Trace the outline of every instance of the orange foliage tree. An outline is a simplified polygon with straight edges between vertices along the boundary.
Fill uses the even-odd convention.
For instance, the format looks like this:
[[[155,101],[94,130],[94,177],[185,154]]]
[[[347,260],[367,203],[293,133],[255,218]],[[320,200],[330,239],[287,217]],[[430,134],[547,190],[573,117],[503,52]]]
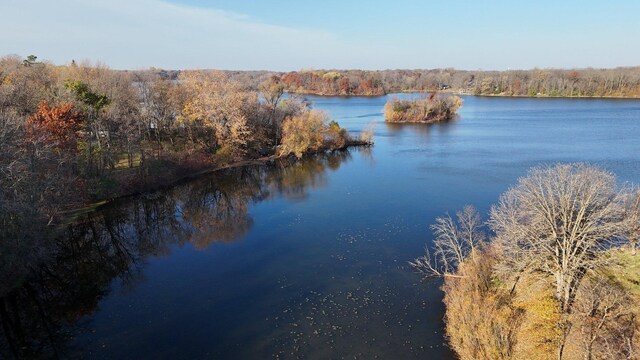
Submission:
[[[84,118],[82,114],[76,111],[71,103],[65,103],[55,106],[51,106],[46,100],[39,104],[38,111],[32,116],[28,117],[29,131],[29,136],[41,138],[46,142],[54,146],[59,150],[72,151],[77,151],[77,132],[81,130]]]

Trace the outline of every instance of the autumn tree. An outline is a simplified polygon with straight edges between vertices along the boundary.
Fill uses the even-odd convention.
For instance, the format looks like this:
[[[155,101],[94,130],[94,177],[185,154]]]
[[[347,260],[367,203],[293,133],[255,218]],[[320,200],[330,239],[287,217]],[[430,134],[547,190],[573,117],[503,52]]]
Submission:
[[[271,79],[260,86],[260,92],[265,102],[268,114],[268,119],[269,129],[273,134],[273,144],[277,146],[280,139],[282,126],[283,116],[279,116],[279,107],[283,99],[285,92],[285,87],[278,77],[272,77]]]
[[[340,94],[345,95],[349,95],[351,92],[351,86],[349,77],[345,77],[347,76],[343,77],[339,80],[339,88]]]
[[[18,241],[35,244],[45,238],[47,225],[54,224],[60,220],[62,211],[67,210],[85,201],[84,192],[75,165],[75,129],[79,128],[81,117],[67,105],[52,107],[43,103],[36,115],[27,119],[5,109],[0,110],[0,181],[0,247],[11,246]]]
[[[105,166],[112,170],[115,168],[115,164],[120,161],[124,153],[131,151],[130,147],[137,149],[140,155],[138,164],[145,167],[145,156],[153,150],[148,148],[148,144],[152,143],[153,130],[143,113],[143,107],[140,101],[141,88],[134,83],[135,79],[130,72],[108,71],[100,76],[95,91],[105,95],[109,100],[109,104],[104,110],[102,115],[106,132],[104,141],[105,151],[104,149]]]
[[[163,135],[167,135],[171,141],[170,135],[174,122],[180,111],[177,99],[177,85],[173,81],[161,79],[159,76],[147,73],[136,74],[136,79],[140,87],[141,113],[146,119],[145,124],[150,138],[157,142],[163,142]]]
[[[632,297],[626,289],[600,274],[593,273],[585,279],[577,294],[573,313],[571,317],[575,327],[573,346],[578,348],[568,350],[581,353],[584,359],[631,359],[637,355],[634,343],[634,337],[637,331],[636,316],[633,311],[634,306]]]
[[[305,152],[318,150],[323,146],[324,142],[323,132],[326,128],[329,117],[326,113],[320,111],[312,110],[286,120],[283,125],[282,152],[286,154],[291,152],[298,157],[302,157]]]
[[[100,112],[111,103],[107,96],[93,92],[86,83],[78,80],[68,80],[64,85],[75,97],[79,102],[85,105],[87,109],[86,126],[89,136],[86,147],[87,151],[86,155],[88,163],[89,172],[93,170],[95,152],[98,152],[98,162],[96,170],[99,175],[102,168],[102,159],[101,155],[102,145],[102,137],[104,133],[104,128],[99,120]],[[95,141],[95,150],[94,148]]]
[[[304,153],[311,152],[317,152],[323,150],[335,150],[342,149],[353,141],[347,130],[343,128],[336,122],[332,120],[325,112],[314,110],[305,109],[300,114],[287,118],[283,124],[283,134],[282,143],[280,151],[280,155],[294,154],[300,158]]]
[[[31,115],[37,110],[39,102],[52,100],[55,90],[55,73],[48,64],[40,62],[25,66],[22,59],[16,56],[7,56],[0,59],[0,106],[6,109],[10,109],[14,111],[19,115]]]
[[[512,305],[514,294],[507,289],[495,285],[493,268],[499,260],[495,253],[489,252],[482,253],[483,257],[468,258],[458,266],[454,277],[445,277],[443,288],[445,294],[443,300],[446,306],[445,327],[450,346],[462,360],[490,359],[517,359],[516,354],[519,330],[524,317],[524,310]]]
[[[126,153],[129,144],[134,143],[133,149],[142,150],[142,144],[147,138],[147,130],[144,122],[145,118],[141,115],[140,96],[140,89],[131,72],[113,70],[100,63],[91,63],[82,61],[74,66],[56,67],[59,89],[57,97],[62,101],[71,101],[86,114],[86,132],[88,140],[83,147],[87,164],[87,169],[86,173],[94,176],[112,178],[110,170],[114,170],[117,164]]]
[[[462,106],[462,99],[457,96],[442,97],[435,93],[433,93],[428,96],[412,100],[393,99],[386,102],[384,109],[385,121],[390,122],[405,122],[428,123],[433,123],[450,120],[456,116],[457,112]]]
[[[43,136],[45,140],[51,143],[57,148],[58,152],[65,152],[76,153],[78,149],[77,147],[78,133],[83,127],[84,116],[80,112],[76,111],[71,103],[64,103],[57,106],[51,106],[48,102],[44,101],[39,105],[37,113],[27,119],[28,125],[29,137],[38,137]]]
[[[246,152],[247,146],[252,141],[252,131],[249,125],[252,113],[258,106],[257,94],[246,91],[236,82],[230,80],[223,72],[189,71],[181,74],[182,85],[187,95],[187,100],[182,111],[183,119],[191,126],[200,126],[211,130],[213,139],[205,139],[205,144],[211,144],[215,151],[223,146],[228,146],[233,153],[240,154]]]
[[[329,124],[325,137],[325,142],[328,142],[331,149],[341,149],[346,146],[347,142],[350,138],[348,131],[344,128],[340,127],[339,123],[334,120],[332,120]]]

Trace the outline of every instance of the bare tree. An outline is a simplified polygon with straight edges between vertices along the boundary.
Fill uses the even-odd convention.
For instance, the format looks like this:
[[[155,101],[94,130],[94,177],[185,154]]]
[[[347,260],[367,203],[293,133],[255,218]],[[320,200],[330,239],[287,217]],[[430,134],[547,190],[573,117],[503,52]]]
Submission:
[[[554,277],[556,289],[555,296],[560,303],[562,312],[569,313],[574,295],[586,271],[595,267],[603,258],[601,254],[604,249],[619,245],[625,234],[625,215],[622,192],[618,190],[614,175],[598,168],[581,164],[562,164],[554,166],[544,166],[531,169],[526,177],[519,179],[518,184],[502,195],[497,206],[492,207],[489,224],[496,235],[496,243],[503,252],[505,265],[511,272],[534,271],[550,274]]]
[[[474,258],[478,250],[485,242],[485,236],[482,230],[482,220],[473,206],[467,205],[462,210],[456,213],[456,221],[448,214],[443,217],[436,218],[436,223],[431,226],[435,236],[433,243],[433,250],[425,249],[426,254],[414,260],[408,263],[426,277],[444,276],[459,277],[455,274],[462,263],[469,257]]]
[[[269,122],[272,128],[275,129],[275,139],[274,143],[276,146],[279,138],[279,130],[281,126],[276,116],[277,109],[285,93],[285,89],[284,85],[280,83],[277,77],[272,77],[269,81],[262,84],[259,89],[269,111]]]
[[[581,287],[576,298],[575,309],[571,317],[578,330],[576,334],[579,338],[580,349],[585,359],[628,359],[635,358],[635,352],[633,339],[636,332],[635,315],[633,311],[633,301],[628,291],[608,279],[596,274],[595,276],[589,276]]]

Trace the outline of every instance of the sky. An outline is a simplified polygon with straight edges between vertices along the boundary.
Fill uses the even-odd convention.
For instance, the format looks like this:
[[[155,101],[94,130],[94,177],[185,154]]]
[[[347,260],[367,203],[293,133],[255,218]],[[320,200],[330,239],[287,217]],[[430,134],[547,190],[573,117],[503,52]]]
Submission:
[[[504,1],[462,0],[453,1],[407,0],[380,1],[330,0],[318,1],[282,0],[0,0],[0,56],[15,54],[25,57],[32,54],[58,64],[84,60],[98,61],[116,69],[141,69],[151,67],[170,69],[190,69],[265,70],[286,71],[306,69],[391,69],[444,68],[496,70],[542,68],[568,68],[634,66],[640,65],[640,0],[581,1],[573,0]]]

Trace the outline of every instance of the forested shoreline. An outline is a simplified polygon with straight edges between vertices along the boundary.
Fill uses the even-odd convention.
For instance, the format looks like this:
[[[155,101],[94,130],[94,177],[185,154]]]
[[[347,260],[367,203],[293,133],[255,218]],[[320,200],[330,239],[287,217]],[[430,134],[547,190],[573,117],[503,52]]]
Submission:
[[[587,68],[583,69],[541,69],[494,71],[445,69],[381,70],[305,70],[286,72],[260,71],[224,71],[232,78],[257,90],[265,80],[274,79],[283,84],[288,93],[327,96],[381,96],[386,94],[408,92],[432,92],[437,91],[471,95],[518,97],[585,97],[640,98],[640,67],[620,67],[608,69]],[[169,79],[177,79],[181,71],[176,70],[167,70],[151,69],[149,71]]]
[[[291,94],[329,96],[380,96],[393,93],[414,92],[445,92],[468,95],[518,97],[583,97],[640,98],[640,67],[618,67],[620,68],[548,69],[513,70],[497,71],[442,69],[352,70],[304,70],[287,72],[265,71],[242,71],[218,70],[223,74],[251,89],[257,91],[266,82],[276,82],[284,86],[284,91]],[[144,74],[166,80],[177,81],[184,70],[170,70],[152,68],[138,71],[116,70],[120,72]]]
[[[349,146],[371,144],[371,137],[363,132],[362,139],[356,139],[325,113],[311,108],[304,100],[294,96],[286,96],[282,85],[270,78],[253,88],[220,71],[183,71],[174,78],[155,71],[117,71],[99,63],[76,63],[60,66],[40,61],[34,56],[26,57],[8,56],[0,59],[0,217],[0,236],[6,244],[47,233],[47,228],[61,223],[70,212],[98,201],[154,189],[191,175],[225,167],[290,156],[301,157],[307,154],[344,149]]]
[[[282,73],[262,71],[230,71],[230,76],[244,83],[258,86],[265,78],[274,78],[281,82],[289,93],[334,96],[379,96],[392,93],[409,92],[430,92],[439,91],[473,95],[526,97],[607,97],[636,98],[640,97],[640,67],[622,67],[610,69],[542,69],[495,71],[443,69],[366,71],[362,70],[305,70]],[[178,73],[165,73],[169,75]]]

